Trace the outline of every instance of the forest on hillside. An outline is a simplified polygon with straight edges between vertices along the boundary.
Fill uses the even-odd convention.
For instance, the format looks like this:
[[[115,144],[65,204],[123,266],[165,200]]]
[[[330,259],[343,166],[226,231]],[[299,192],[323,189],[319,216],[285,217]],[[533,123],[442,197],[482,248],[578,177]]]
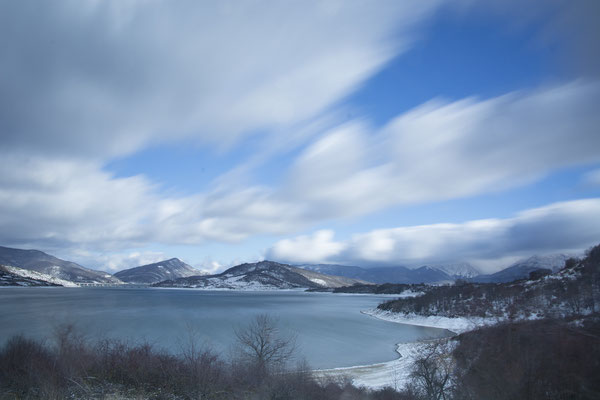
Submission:
[[[378,306],[380,310],[406,314],[430,315],[449,317],[482,317],[513,320],[532,318],[558,318],[576,315],[586,315],[600,311],[600,245],[589,249],[583,259],[569,259],[561,270],[553,274],[532,273],[529,279],[506,283],[472,283],[460,281],[453,285],[428,287],[422,295],[398,299],[385,302]]]

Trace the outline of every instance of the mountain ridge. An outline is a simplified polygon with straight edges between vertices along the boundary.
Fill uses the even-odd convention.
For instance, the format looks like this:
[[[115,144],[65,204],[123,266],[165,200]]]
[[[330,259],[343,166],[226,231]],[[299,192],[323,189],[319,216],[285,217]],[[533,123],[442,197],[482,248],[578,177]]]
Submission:
[[[174,279],[204,275],[203,271],[198,270],[194,268],[177,258],[170,259],[119,271],[113,275],[125,283],[147,284],[151,284]]]
[[[287,264],[265,260],[254,263],[245,263],[234,266],[219,274],[182,278],[162,282],[152,285],[159,287],[184,287],[210,289],[266,290],[277,289],[291,289],[347,286],[363,282],[358,280],[344,277],[327,275],[311,271],[306,271]]]
[[[60,259],[39,250],[30,249],[26,250],[0,246],[0,264],[15,267],[48,275],[55,278],[78,283],[88,283],[117,284],[122,283],[119,279],[106,272],[93,270],[82,266],[73,262]]]

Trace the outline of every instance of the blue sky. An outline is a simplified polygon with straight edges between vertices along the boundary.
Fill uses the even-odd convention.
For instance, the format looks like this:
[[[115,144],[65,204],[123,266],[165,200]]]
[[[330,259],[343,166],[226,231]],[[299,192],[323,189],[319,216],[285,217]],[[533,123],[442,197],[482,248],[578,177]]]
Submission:
[[[44,250],[91,267],[113,271],[176,256],[197,267],[217,271],[238,262],[269,258],[291,263],[330,262],[358,265],[417,265],[468,261],[489,272],[528,255],[558,252],[580,252],[600,240],[600,89],[596,18],[600,9],[594,1],[494,2],[432,0],[416,2],[299,2],[290,4],[223,2],[59,2],[38,13],[25,2],[2,5],[0,23],[5,51],[0,57],[2,160],[0,167],[0,224],[2,245]]]

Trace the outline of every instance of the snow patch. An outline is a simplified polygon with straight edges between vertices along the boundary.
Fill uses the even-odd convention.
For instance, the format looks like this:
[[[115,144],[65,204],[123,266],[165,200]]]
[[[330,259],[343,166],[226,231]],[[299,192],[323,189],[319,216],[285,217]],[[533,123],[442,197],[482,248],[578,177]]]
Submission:
[[[58,278],[45,274],[16,267],[10,266],[4,266],[5,269],[11,273],[26,278],[41,280],[66,287],[78,287],[78,285],[70,281],[65,280]],[[61,268],[57,266],[53,266],[53,269]]]
[[[309,280],[319,285],[323,286],[327,286],[327,284],[325,280],[317,278],[309,278]]]

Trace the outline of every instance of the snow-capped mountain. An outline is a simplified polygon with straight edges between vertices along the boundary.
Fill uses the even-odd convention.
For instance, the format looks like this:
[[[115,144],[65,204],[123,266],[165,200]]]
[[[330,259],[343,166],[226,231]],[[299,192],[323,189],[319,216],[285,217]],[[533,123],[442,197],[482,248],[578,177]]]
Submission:
[[[298,266],[298,268],[328,274],[349,277],[347,278],[359,279],[367,282],[380,284],[385,283],[434,283],[454,280],[452,277],[443,271],[436,268],[426,266],[414,269],[401,266],[393,267],[380,267],[366,268],[351,266],[320,264],[313,265],[308,264]]]
[[[465,262],[463,263],[446,264],[440,265],[436,265],[430,266],[433,268],[443,272],[456,279],[472,278],[477,276],[482,273],[477,269],[468,263]]]
[[[527,278],[531,272],[542,269],[547,269],[555,272],[561,269],[564,265],[566,260],[572,256],[562,254],[554,254],[556,255],[534,256],[516,262],[504,269],[493,274],[484,275],[480,275],[470,279],[475,282],[480,282],[484,283],[488,282],[497,283],[510,282],[515,280]]]
[[[10,280],[13,281],[13,285],[22,286],[44,286],[46,285],[51,286],[78,287],[78,285],[72,282],[41,273],[16,267],[0,265],[0,269],[4,274],[4,279],[3,280],[5,284],[9,281],[8,275],[12,275]]]
[[[276,289],[311,288],[331,287],[350,286],[357,283],[366,283],[359,280],[336,276],[332,276],[305,270],[288,265],[269,261],[263,261],[255,263],[247,263],[235,266],[219,274],[203,276],[195,276],[164,281],[155,285],[162,287],[185,287],[211,289],[265,290]]]
[[[528,258],[524,260],[519,261],[511,265],[511,267],[520,266],[525,267],[529,267],[541,269],[550,269],[555,272],[561,269],[565,264],[566,260],[572,257],[572,255],[560,254],[550,255],[540,256],[536,255]]]
[[[89,269],[73,262],[63,260],[37,250],[26,250],[4,247],[0,246],[0,264],[16,267],[31,271],[35,271],[56,278],[77,283],[104,283],[117,284],[122,283],[120,280],[105,272]]]
[[[136,267],[120,271],[113,275],[126,283],[151,284],[161,282],[167,280],[172,280],[185,277],[207,275],[202,271],[198,270],[185,263],[177,258],[166,260],[151,264]]]

